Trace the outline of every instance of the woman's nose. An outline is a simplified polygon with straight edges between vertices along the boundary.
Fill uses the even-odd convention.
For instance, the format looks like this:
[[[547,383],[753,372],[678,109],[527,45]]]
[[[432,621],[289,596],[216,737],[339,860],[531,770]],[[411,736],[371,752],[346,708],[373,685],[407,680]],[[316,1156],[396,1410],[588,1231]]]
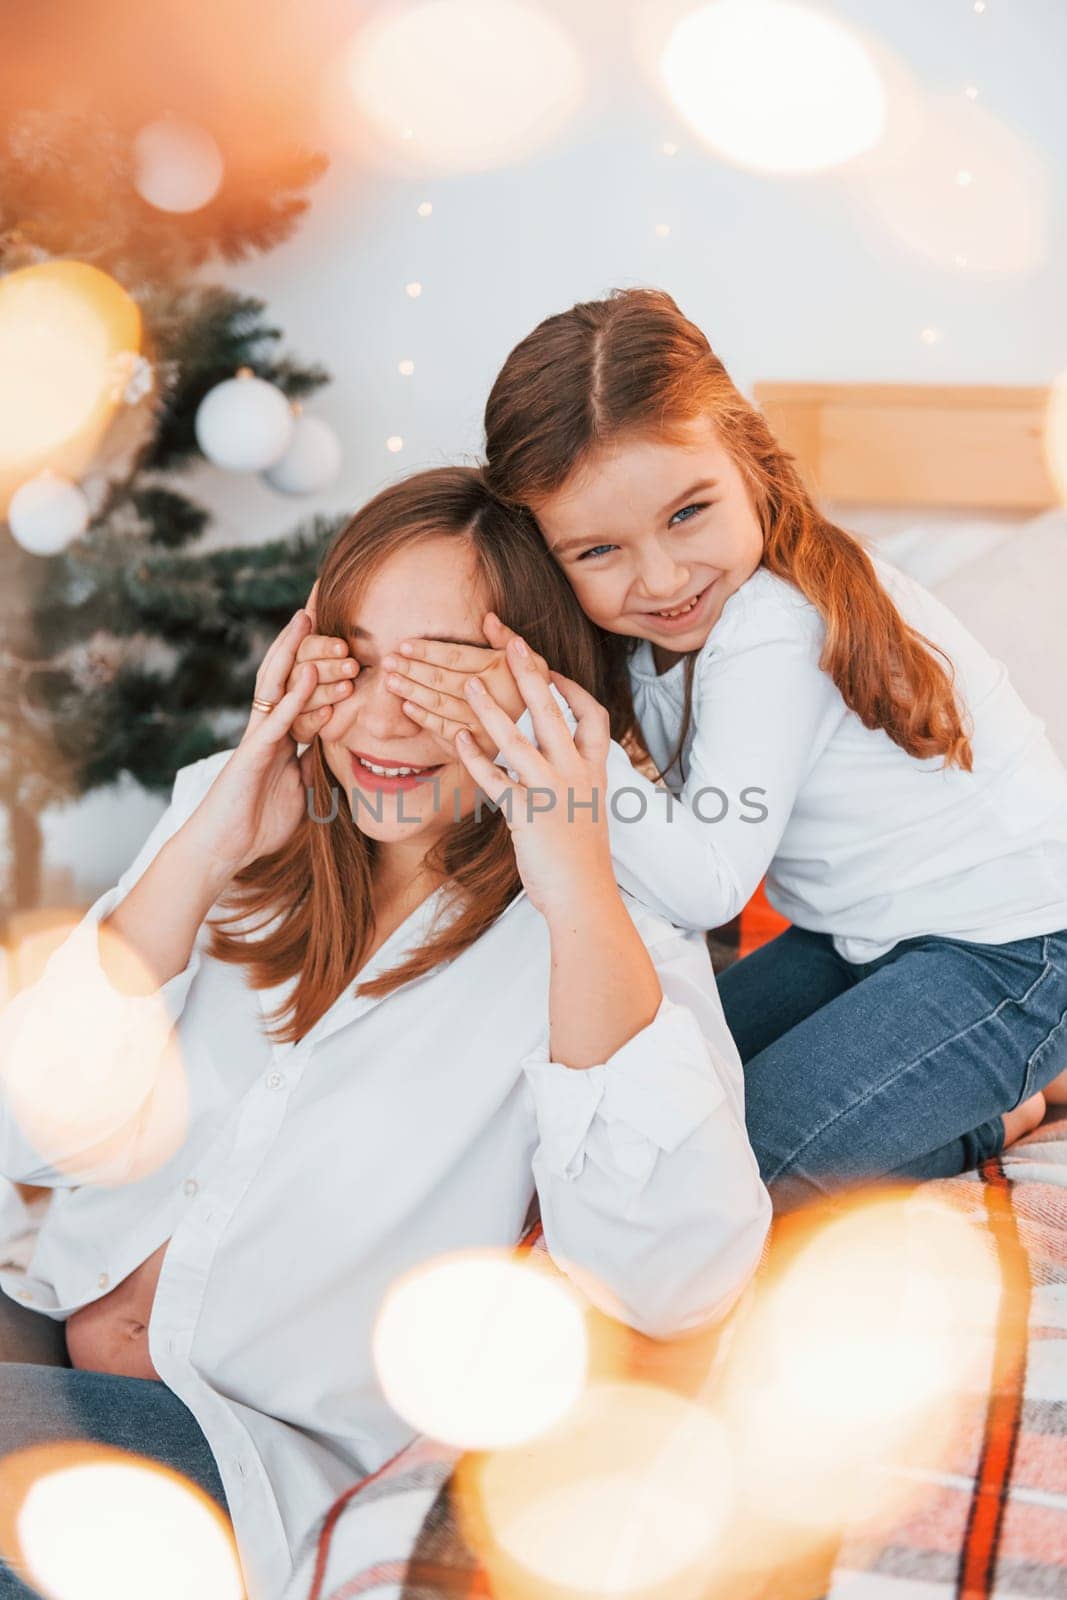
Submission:
[[[380,738],[409,737],[420,728],[403,710],[403,698],[387,687],[386,674],[379,668],[368,672],[365,668],[359,675],[351,698],[356,715],[354,720]]]

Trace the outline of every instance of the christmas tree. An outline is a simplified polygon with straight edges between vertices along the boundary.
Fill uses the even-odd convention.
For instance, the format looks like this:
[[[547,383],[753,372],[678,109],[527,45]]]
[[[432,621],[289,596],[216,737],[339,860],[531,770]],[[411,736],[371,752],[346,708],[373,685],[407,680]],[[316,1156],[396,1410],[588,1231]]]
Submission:
[[[9,493],[0,507],[12,528],[0,528],[0,807],[6,815],[8,865],[0,894],[0,916],[36,903],[39,893],[42,810],[130,774],[150,790],[166,792],[178,768],[234,741],[243,725],[258,663],[270,639],[304,600],[335,522],[315,517],[284,540],[234,549],[198,549],[210,515],[179,486],[180,473],[198,459],[196,411],[207,394],[245,368],[296,402],[329,381],[326,371],[283,355],[262,302],[203,281],[199,270],[214,257],[231,263],[276,245],[290,233],[307,205],[305,194],[326,163],[300,150],[272,168],[272,183],[229,195],[224,181],[211,201],[184,215],[153,206],[138,188],[136,140],[101,116],[23,112],[0,137],[0,295],[12,275],[52,262],[82,263],[109,277],[140,313],[141,347],[134,359],[127,352],[112,413],[93,458],[77,476],[88,514],[86,530],[53,555],[33,554],[17,541]]]

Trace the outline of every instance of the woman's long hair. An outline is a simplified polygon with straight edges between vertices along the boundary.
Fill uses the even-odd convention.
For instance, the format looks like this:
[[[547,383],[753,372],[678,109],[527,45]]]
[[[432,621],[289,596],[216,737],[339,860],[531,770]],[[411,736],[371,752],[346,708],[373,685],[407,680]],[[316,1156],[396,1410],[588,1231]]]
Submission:
[[[881,729],[910,756],[971,769],[972,751],[953,689],[951,661],[933,643],[907,624],[882,586],[862,544],[819,513],[801,481],[793,459],[778,443],[760,412],[739,393],[703,334],[662,290],[620,290],[546,319],[513,349],[494,383],[485,410],[487,482],[503,501],[527,509],[553,494],[600,448],[627,433],[673,439],[682,425],[707,416],[747,481],[764,535],[762,566],[793,584],[819,611],[827,630],[820,664],[866,728]],[[605,674],[605,694],[615,738],[634,739],[636,728],[627,664],[638,641],[598,629]],[[679,744],[664,771],[678,759],[689,727],[694,655],[686,663],[686,704]]]
[[[484,583],[487,604],[554,666],[598,696],[602,693],[594,632],[561,573],[545,560],[542,540],[531,519],[494,498],[477,468],[445,468],[423,472],[384,490],[354,515],[333,541],[320,570],[317,610],[319,632],[349,636],[368,582],[394,554],[425,540],[447,537],[472,551]],[[346,805],[327,823],[304,818],[283,848],[256,861],[236,876],[221,915],[213,923],[212,955],[247,968],[251,986],[261,990],[297,978],[288,1000],[271,1015],[273,1037],[296,1043],[355,980],[374,935],[372,876],[376,845],[357,828]],[[464,951],[482,935],[522,887],[504,815],[486,808],[451,827],[435,845],[429,864],[450,887],[448,915],[406,960],[360,987],[358,991],[380,997]],[[314,817],[330,817],[336,785],[317,739],[314,745]]]

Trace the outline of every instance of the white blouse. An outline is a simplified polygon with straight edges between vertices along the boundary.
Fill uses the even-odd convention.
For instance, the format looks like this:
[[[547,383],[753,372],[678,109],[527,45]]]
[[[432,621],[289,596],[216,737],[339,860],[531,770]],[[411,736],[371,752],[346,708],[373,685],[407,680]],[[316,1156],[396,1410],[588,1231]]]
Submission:
[[[744,1286],[760,1257],[771,1209],[744,1130],[742,1070],[723,1018],[703,941],[627,904],[658,969],[664,998],[656,1018],[603,1064],[575,1071],[548,1057],[548,925],[521,892],[472,948],[383,999],[342,995],[299,1044],[271,1045],[262,1022],[283,991],[254,992],[241,969],[210,958],[203,927],[187,967],[150,998],[120,996],[99,967],[96,929],[200,801],[229,752],[181,771],[170,807],[133,865],[0,1018],[0,1072],[33,1063],[35,1018],[62,1015],[64,1044],[80,1067],[79,1041],[105,1028],[119,1058],[145,1009],[163,1002],[173,1020],[189,1091],[188,1136],[161,1168],[126,1184],[93,1169],[75,1138],[45,1166],[0,1098],[0,1169],[8,1178],[56,1189],[25,1270],[0,1271],[3,1291],[57,1320],[119,1283],[169,1237],[147,1335],[156,1371],[196,1416],[220,1468],[251,1600],[270,1600],[284,1589],[298,1541],[343,1488],[390,1457],[413,1433],[382,1397],[371,1361],[372,1323],[390,1282],[414,1265],[455,1249],[509,1246],[518,1239],[536,1185],[548,1248],[598,1305],[653,1336],[666,1336],[723,1313]],[[422,940],[444,894],[439,889],[378,950],[360,977],[389,967]]]
[[[791,923],[831,935],[840,954],[856,963],[872,960],[903,939],[928,933],[994,945],[1067,928],[1067,773],[1045,737],[1043,724],[1022,704],[1006,673],[941,602],[892,566],[876,559],[878,574],[907,622],[949,655],[959,693],[973,721],[974,771],[942,770],[940,758],[915,760],[881,731],[866,728],[819,664],[826,631],[817,609],[792,585],[761,568],[728,600],[695,664],[690,730],[684,752],[684,784],[676,767],[666,774],[666,789],[635,772],[622,748],[613,743],[608,765],[611,840],[619,883],[670,920],[690,928],[718,927],[740,912],[766,874],[768,899]],[[647,747],[660,769],[674,751],[683,718],[684,662],[657,675],[649,642],[642,641],[630,662],[634,705]]]

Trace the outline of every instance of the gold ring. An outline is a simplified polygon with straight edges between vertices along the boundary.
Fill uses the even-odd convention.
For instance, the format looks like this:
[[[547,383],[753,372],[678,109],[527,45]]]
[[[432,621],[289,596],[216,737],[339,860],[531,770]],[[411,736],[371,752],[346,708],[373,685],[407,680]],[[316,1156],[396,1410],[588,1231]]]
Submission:
[[[257,697],[252,699],[252,708],[262,713],[270,713],[278,702],[269,702]]]

